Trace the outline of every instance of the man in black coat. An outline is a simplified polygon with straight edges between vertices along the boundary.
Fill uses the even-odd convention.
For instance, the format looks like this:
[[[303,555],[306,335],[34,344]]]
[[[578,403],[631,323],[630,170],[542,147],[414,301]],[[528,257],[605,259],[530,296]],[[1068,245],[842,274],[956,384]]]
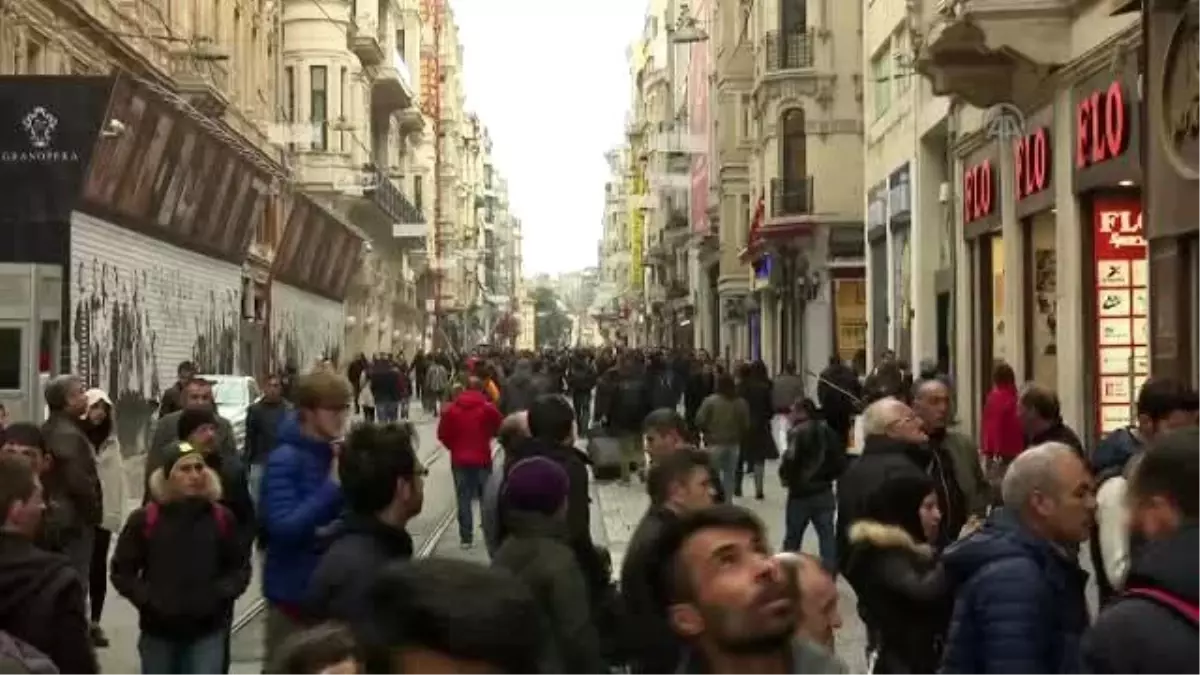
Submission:
[[[1126,579],[1124,593],[1114,598],[1082,640],[1083,662],[1088,673],[1200,673],[1200,633],[1196,630],[1200,583],[1196,574],[1200,566],[1200,500],[1196,494],[1200,478],[1200,433],[1192,428],[1171,432],[1156,439],[1134,467],[1128,488],[1132,527],[1146,542],[1134,559]]]
[[[316,621],[337,620],[353,625],[368,620],[370,607],[370,589],[379,570],[394,561],[410,559],[413,555],[413,540],[405,529],[409,520],[419,514],[423,505],[423,477],[425,470],[418,462],[410,433],[406,428],[396,425],[383,426],[365,425],[352,431],[339,457],[338,471],[349,512],[331,539],[331,544],[322,557],[311,580],[309,600],[305,609]]]
[[[666,621],[666,608],[661,606],[656,589],[656,576],[660,565],[659,558],[660,539],[664,530],[682,514],[710,506],[715,502],[708,455],[693,448],[684,448],[656,461],[649,471],[648,479],[651,503],[632,535],[621,568],[620,583],[625,619],[626,648],[634,673],[655,673],[674,672],[679,665],[682,646]]]

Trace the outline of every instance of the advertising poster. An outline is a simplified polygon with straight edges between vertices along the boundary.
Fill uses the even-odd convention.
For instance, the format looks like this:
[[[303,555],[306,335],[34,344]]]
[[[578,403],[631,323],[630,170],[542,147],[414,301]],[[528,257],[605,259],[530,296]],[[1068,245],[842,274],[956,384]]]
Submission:
[[[1147,242],[1143,235],[1141,204],[1136,198],[1102,198],[1094,203],[1095,243],[1094,247],[1097,354],[1096,358],[1098,421],[1099,433],[1103,435],[1130,424],[1137,393],[1149,373],[1148,292]]]

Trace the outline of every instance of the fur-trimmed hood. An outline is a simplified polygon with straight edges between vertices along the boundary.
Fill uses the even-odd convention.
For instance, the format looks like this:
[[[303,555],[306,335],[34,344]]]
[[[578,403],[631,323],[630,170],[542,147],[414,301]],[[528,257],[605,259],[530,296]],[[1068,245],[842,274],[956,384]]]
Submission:
[[[175,497],[169,493],[165,472],[162,468],[157,468],[151,475],[148,482],[148,487],[152,498],[156,501],[162,503],[172,501]],[[221,479],[218,473],[209,466],[205,466],[204,472],[207,479],[207,492],[205,496],[211,501],[216,502],[222,498],[223,494]]]
[[[906,549],[927,558],[933,558],[933,549],[928,544],[918,543],[910,533],[898,526],[888,524],[873,520],[863,519],[852,524],[849,533],[849,541],[851,545],[864,545],[879,548],[893,548]]]

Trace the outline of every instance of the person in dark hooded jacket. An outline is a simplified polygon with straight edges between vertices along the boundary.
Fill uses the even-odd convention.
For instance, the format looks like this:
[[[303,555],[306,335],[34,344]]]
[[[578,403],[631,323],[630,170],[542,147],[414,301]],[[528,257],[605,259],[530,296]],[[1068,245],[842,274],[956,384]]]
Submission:
[[[510,457],[506,457],[506,468],[510,469],[516,462],[529,457],[542,456],[555,460],[564,468],[570,480],[566,517],[571,544],[591,584],[604,585],[608,581],[592,540],[590,520],[590,498],[588,460],[585,454],[574,447],[574,413],[569,402],[557,394],[537,398],[528,412],[527,421],[530,437],[514,446]],[[500,531],[497,538],[501,545],[507,534],[503,505],[501,503],[498,516]],[[497,494],[503,495],[507,472]]]
[[[531,362],[527,359],[522,358],[517,361],[514,371],[505,381],[501,389],[499,409],[506,416],[520,411],[529,409],[537,395],[537,391]]]
[[[869,500],[861,518],[850,527],[846,577],[856,592],[860,612],[866,619],[868,633],[875,657],[874,673],[930,673],[936,671],[940,663],[940,648],[948,621],[951,600],[944,573],[937,564],[934,549],[929,543],[936,540],[942,518],[933,481],[925,475],[905,474],[886,481]]]
[[[546,672],[577,673],[597,673],[606,670],[601,658],[598,634],[592,621],[590,593],[587,580],[571,548],[565,515],[570,479],[560,464],[549,458],[535,456],[517,462],[509,472],[500,498],[508,534],[494,556],[492,564],[511,572],[528,586],[543,611],[547,641]]]
[[[6,454],[0,456],[0,506],[3,510],[4,523],[0,531],[0,630],[41,652],[63,673],[100,673],[91,639],[84,587],[67,556],[40,549],[34,542],[44,508],[41,484],[30,462],[24,457]]]
[[[392,562],[410,559],[414,551],[413,541],[406,529],[407,523],[421,511],[423,504],[423,477],[425,470],[418,462],[411,434],[406,426],[392,424],[383,426],[359,425],[350,434],[340,455],[338,470],[349,512],[329,536],[330,544],[317,565],[309,584],[305,613],[317,621],[339,621],[354,626],[367,618],[370,604],[369,589],[378,571]]]
[[[1196,494],[1200,478],[1200,434],[1193,428],[1169,432],[1157,438],[1135,462],[1127,491],[1133,528],[1146,542],[1136,554],[1126,578],[1125,591],[1114,598],[1082,640],[1083,662],[1088,673],[1200,673],[1200,639],[1196,624],[1200,591],[1197,572],[1200,567],[1200,500]]]
[[[221,482],[215,471],[208,467],[199,449],[183,440],[163,456],[163,462],[151,478],[151,502],[131,514],[119,536],[111,564],[112,586],[138,610],[141,636],[138,644],[143,673],[223,673],[229,620],[234,602],[249,584],[251,574],[248,545],[238,536],[233,513],[220,503]]]

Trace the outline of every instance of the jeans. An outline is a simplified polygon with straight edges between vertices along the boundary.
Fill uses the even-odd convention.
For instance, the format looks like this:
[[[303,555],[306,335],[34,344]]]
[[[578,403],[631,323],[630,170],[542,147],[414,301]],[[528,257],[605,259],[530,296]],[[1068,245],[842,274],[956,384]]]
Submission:
[[[785,514],[785,534],[782,547],[786,551],[800,551],[807,525],[811,522],[817,532],[820,556],[824,566],[831,572],[837,570],[837,545],[835,525],[836,507],[836,498],[831,488],[819,492],[801,497],[788,497]]]
[[[455,489],[460,540],[464,545],[473,543],[474,528],[472,507],[475,500],[482,502],[483,492],[492,471],[491,467],[452,467]]]
[[[223,629],[209,634],[188,640],[169,639],[141,633],[138,644],[142,672],[172,675],[181,675],[223,673],[228,671],[223,667],[226,639],[227,635]]]
[[[737,483],[740,452],[739,446],[735,444],[710,445],[709,450],[711,454],[713,466],[718,472],[724,492],[725,498],[727,503],[732,501]]]
[[[262,478],[265,466],[262,462],[249,464],[247,477],[248,483],[248,490],[255,508],[256,512],[258,511]]]
[[[577,430],[580,435],[586,434],[590,424],[591,400],[592,396],[590,391],[577,392],[572,395],[572,402],[576,417]]]
[[[376,414],[377,420],[381,423],[394,422],[398,420],[400,401],[386,401],[376,400]]]
[[[736,496],[741,496],[744,473],[748,470],[752,472],[756,491],[756,495],[763,495],[765,484],[765,461],[751,462],[745,462],[739,461],[737,466],[734,489]]]
[[[86,526],[65,539],[63,553],[68,557],[70,565],[77,573],[83,585],[83,590],[85,597],[90,597],[91,566],[94,554],[94,542],[98,528],[94,526]]]

